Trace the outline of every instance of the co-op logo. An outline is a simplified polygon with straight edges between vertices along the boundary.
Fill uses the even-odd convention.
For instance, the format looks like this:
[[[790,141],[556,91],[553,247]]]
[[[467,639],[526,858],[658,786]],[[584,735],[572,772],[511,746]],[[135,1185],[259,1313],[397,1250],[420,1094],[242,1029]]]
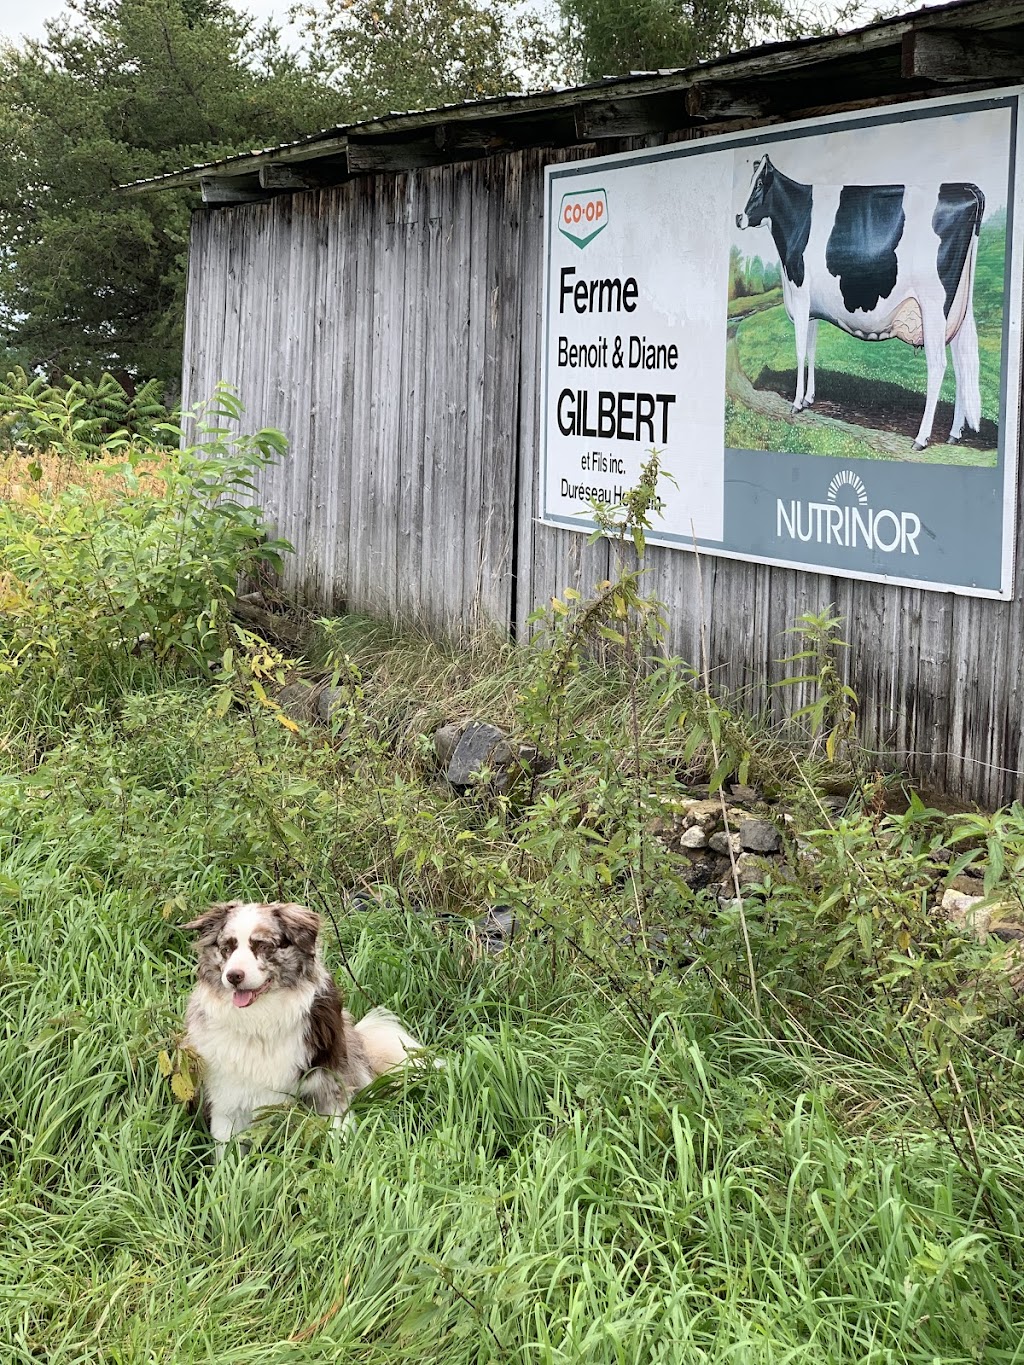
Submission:
[[[559,230],[582,249],[607,226],[608,218],[607,194],[603,188],[566,193],[562,198],[558,221]]]
[[[920,518],[913,511],[876,510],[870,506],[867,488],[859,475],[846,468],[835,475],[828,485],[825,502],[777,499],[777,539],[879,551],[883,553],[919,554],[917,540],[921,530]]]

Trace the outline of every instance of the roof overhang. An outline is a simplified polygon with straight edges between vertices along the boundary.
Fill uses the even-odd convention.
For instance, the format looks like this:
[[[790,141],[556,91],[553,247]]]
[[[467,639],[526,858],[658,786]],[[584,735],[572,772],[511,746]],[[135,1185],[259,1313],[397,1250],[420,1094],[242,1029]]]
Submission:
[[[361,175],[445,164],[528,147],[568,146],[634,136],[676,133],[694,128],[728,129],[962,90],[983,89],[1024,81],[1024,0],[960,0],[942,7],[926,8],[843,34],[763,46],[687,69],[632,74],[577,87],[491,98],[422,111],[390,114],[358,124],[326,130],[288,144],[244,153],[123,186],[124,193],[135,194],[160,189],[199,188],[208,206],[232,204],[336,184]]]

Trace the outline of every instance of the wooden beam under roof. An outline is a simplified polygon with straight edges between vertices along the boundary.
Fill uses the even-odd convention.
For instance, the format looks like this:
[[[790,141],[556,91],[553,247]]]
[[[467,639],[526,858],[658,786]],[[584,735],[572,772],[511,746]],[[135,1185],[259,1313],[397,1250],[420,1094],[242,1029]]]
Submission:
[[[323,182],[319,176],[308,171],[302,171],[284,162],[273,162],[260,166],[258,173],[259,183],[262,188],[270,190],[298,190],[316,188]]]
[[[347,160],[350,173],[398,172],[449,163],[452,159],[450,152],[438,146],[431,131],[429,135],[413,138],[405,138],[400,141],[377,138],[349,138]]]
[[[686,112],[690,119],[701,122],[714,122],[738,118],[758,118],[768,115],[779,103],[778,93],[774,96],[764,84],[755,82],[725,83],[703,81],[695,83],[686,93],[685,100]]]
[[[575,111],[575,130],[577,138],[582,142],[611,138],[652,135],[682,126],[688,122],[684,90],[675,90],[665,93],[587,101],[580,104]]]
[[[902,38],[902,74],[905,79],[925,79],[946,85],[982,81],[999,81],[1016,82],[1024,80],[1024,30],[1018,29],[1014,40],[1005,35],[952,29],[944,30],[926,29],[910,29]]]
[[[258,177],[250,175],[230,177],[209,175],[201,178],[200,185],[203,203],[212,205],[236,204],[256,201],[267,198],[267,193],[260,185]]]

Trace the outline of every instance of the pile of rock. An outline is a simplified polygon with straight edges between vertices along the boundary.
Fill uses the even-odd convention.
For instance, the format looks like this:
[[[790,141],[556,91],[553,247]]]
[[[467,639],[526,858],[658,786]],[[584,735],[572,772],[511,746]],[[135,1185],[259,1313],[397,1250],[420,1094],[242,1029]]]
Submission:
[[[711,795],[705,790],[671,801],[651,824],[651,831],[678,857],[683,878],[693,890],[709,889],[727,904],[770,879],[776,883],[795,879],[788,859],[813,861],[813,852],[802,846],[790,813],[772,810],[756,789],[736,783],[721,794]],[[473,719],[440,726],[431,736],[438,774],[457,792],[469,792],[485,780],[494,793],[509,792],[515,783],[547,771],[552,764],[531,744],[517,743],[491,722]],[[981,879],[964,875],[947,882],[938,857],[933,888],[934,909],[983,942],[992,939],[1010,944],[1009,966],[1014,987],[1024,991],[1024,907],[991,903],[986,897]],[[344,689],[299,680],[290,682],[276,697],[286,714],[302,722],[330,725],[334,711],[345,701]],[[515,933],[515,917],[507,907],[492,907],[476,928],[485,948],[499,952]],[[844,806],[845,797],[828,804]]]
[[[777,880],[793,877],[792,870],[785,861],[782,831],[774,819],[752,814],[748,807],[757,800],[757,794],[750,787],[731,788],[729,797],[690,797],[674,801],[664,816],[655,819],[651,830],[682,860],[684,880],[694,889],[713,888],[721,900],[731,900],[746,888],[761,884],[770,876]]]

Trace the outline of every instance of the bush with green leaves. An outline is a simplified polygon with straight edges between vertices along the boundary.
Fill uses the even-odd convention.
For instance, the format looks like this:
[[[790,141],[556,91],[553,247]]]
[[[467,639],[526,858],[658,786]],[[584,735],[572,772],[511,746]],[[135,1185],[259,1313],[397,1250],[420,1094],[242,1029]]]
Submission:
[[[0,384],[0,444],[8,450],[14,448],[69,458],[91,458],[106,456],[132,446],[153,449],[169,448],[174,438],[174,413],[164,401],[162,383],[154,378],[129,390],[113,376],[105,372],[98,381],[68,378],[54,384],[42,375],[30,376],[18,366]]]
[[[60,492],[0,504],[0,670],[19,678],[23,695],[61,694],[69,706],[98,697],[143,648],[179,666],[207,666],[223,654],[225,610],[240,580],[262,562],[278,565],[287,545],[269,537],[263,513],[253,500],[253,475],[284,453],[285,439],[275,430],[237,435],[242,409],[229,390],[222,387],[194,420],[194,443],[167,460],[156,475],[140,469],[141,452],[131,447],[108,496],[98,495],[93,484],[71,483]],[[160,430],[166,439],[181,435],[177,428],[165,423]],[[157,491],[141,492],[139,483],[152,477]]]

